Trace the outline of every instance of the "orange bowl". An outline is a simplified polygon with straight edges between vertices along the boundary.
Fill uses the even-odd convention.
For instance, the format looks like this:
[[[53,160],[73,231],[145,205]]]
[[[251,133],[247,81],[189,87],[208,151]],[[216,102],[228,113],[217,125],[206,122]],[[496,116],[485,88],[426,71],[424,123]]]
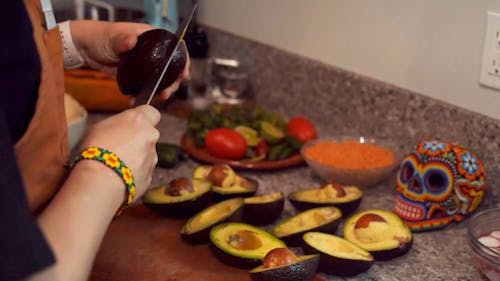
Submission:
[[[399,165],[403,155],[397,150],[397,146],[387,141],[370,137],[335,136],[312,140],[303,145],[301,152],[303,158],[314,173],[327,182],[335,182],[344,185],[352,185],[360,187],[367,187],[375,185],[386,178],[391,175],[395,175],[395,170]]]

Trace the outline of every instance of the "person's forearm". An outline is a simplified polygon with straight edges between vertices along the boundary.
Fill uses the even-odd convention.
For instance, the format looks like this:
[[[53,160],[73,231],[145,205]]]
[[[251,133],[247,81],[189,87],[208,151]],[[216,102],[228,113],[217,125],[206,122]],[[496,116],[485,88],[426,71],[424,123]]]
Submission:
[[[96,161],[90,160],[79,161],[75,167],[69,177],[56,196],[38,218],[40,226],[53,250],[56,257],[56,264],[41,275],[34,276],[31,280],[43,280],[43,274],[51,274],[57,280],[86,280],[90,272],[95,256],[109,224],[118,208],[125,198],[125,185],[119,176],[109,168]]]

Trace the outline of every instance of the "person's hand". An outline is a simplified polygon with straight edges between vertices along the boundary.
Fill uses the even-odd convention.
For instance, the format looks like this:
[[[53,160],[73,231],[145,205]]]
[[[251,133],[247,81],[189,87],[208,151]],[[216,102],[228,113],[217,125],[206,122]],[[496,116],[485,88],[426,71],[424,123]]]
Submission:
[[[116,73],[116,67],[119,61],[119,55],[132,49],[135,45],[137,41],[137,37],[142,33],[155,28],[155,27],[147,24],[128,22],[111,22],[83,20],[71,21],[71,33],[76,47],[84,59],[87,66],[99,70],[109,73]],[[189,69],[190,61],[188,55],[187,60],[184,70],[174,83],[158,94],[162,100],[166,99],[179,88],[181,81],[189,78]]]
[[[136,199],[141,197],[144,192],[152,181],[152,175],[158,159],[155,147],[160,135],[158,131],[155,127],[160,120],[161,116],[158,110],[151,106],[143,105],[135,108],[129,109],[106,119],[90,127],[80,145],[80,149],[96,146],[107,149],[115,153],[131,170],[135,180],[136,186]]]

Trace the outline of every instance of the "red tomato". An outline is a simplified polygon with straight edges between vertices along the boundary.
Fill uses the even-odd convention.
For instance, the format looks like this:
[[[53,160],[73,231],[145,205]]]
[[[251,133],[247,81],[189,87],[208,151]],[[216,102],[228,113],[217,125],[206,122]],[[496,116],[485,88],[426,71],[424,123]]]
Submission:
[[[303,143],[307,142],[309,140],[314,139],[317,137],[316,133],[316,129],[312,122],[301,116],[297,116],[292,118],[287,122],[286,127],[286,134],[290,136],[294,137]]]
[[[262,139],[260,139],[256,146],[254,150],[256,155],[258,156],[262,155],[266,155],[268,151],[268,146],[266,142]]]
[[[209,154],[219,158],[229,159],[236,160],[241,158],[245,156],[248,147],[246,142],[244,138],[240,134],[233,130],[228,128],[216,128],[208,131],[205,137],[204,142],[205,148]]]

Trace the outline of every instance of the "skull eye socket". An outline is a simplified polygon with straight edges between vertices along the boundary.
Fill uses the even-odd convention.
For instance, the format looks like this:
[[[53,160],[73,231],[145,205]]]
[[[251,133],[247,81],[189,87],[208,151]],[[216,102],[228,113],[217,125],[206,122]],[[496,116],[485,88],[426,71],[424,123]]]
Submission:
[[[446,177],[446,174],[439,170],[430,170],[432,171],[428,171],[425,175],[425,184],[428,191],[432,193],[439,193],[446,190],[449,184],[449,182]]]
[[[402,166],[400,175],[402,183],[403,182],[408,182],[408,181],[412,176],[414,174],[415,170],[413,166],[410,162],[404,162]]]

